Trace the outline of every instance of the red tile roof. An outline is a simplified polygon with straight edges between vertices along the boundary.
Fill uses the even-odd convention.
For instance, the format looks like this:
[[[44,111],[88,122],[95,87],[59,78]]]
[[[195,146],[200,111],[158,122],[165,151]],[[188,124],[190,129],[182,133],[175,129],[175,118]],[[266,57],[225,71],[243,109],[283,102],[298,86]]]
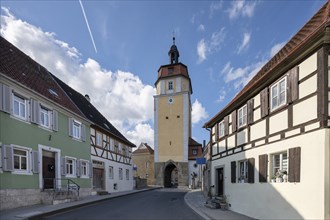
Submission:
[[[139,147],[138,146],[137,150],[134,151],[133,154],[141,154],[148,153],[153,155],[154,154],[154,150],[146,143],[141,143]]]
[[[241,99],[244,94],[255,92],[255,87],[261,84],[266,78],[271,76],[275,69],[285,62],[291,57],[295,55],[300,50],[304,49],[304,46],[315,38],[317,38],[324,32],[326,28],[330,26],[330,1],[327,1],[323,7],[297,32],[279,52],[264,65],[261,69],[247,84],[231,101],[231,102],[216,115],[211,119],[205,123],[204,127],[208,128],[213,126],[218,120],[225,116],[223,114],[228,108],[232,107],[234,103]]]
[[[28,88],[53,101],[65,108],[80,116],[85,118],[81,112],[51,76],[47,69],[42,66],[21,51],[5,39],[0,36],[0,73],[10,78],[20,84]]]

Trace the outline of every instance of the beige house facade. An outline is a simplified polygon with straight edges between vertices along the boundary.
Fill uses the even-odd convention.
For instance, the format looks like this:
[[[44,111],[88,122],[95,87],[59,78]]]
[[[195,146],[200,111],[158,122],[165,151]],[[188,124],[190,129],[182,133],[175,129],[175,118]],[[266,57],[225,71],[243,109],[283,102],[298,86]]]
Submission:
[[[134,175],[135,177],[139,177],[147,180],[147,185],[153,185],[155,184],[154,173],[154,150],[146,143],[141,143],[137,149],[132,153],[132,158],[135,169],[134,171]]]
[[[330,150],[330,119],[329,115],[330,103],[330,79],[329,64],[330,35],[329,18],[330,6],[328,1],[255,76],[229,104],[203,126],[210,131],[211,177],[212,194],[218,196],[226,196],[230,209],[236,212],[259,219],[330,219],[330,199],[329,172]]]

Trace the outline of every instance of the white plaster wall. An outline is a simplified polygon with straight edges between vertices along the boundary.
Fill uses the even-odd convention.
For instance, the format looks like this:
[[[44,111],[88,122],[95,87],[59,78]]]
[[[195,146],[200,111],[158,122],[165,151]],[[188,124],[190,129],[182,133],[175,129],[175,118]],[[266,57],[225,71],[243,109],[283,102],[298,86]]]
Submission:
[[[260,94],[256,95],[253,99],[254,99],[254,108],[258,107],[259,105],[260,107]]]
[[[215,184],[215,167],[220,166],[225,166],[225,179],[224,192],[227,197],[233,211],[258,219],[324,219],[324,211],[329,203],[325,204],[326,199],[325,196],[329,194],[329,189],[326,194],[325,188],[329,188],[329,183],[325,184],[325,178],[329,178],[329,174],[324,175],[325,171],[325,165],[329,159],[329,155],[325,154],[329,147],[328,143],[329,139],[329,129],[324,129],[309,133],[253,149],[224,158],[220,160],[212,161],[211,178],[211,185]],[[301,179],[300,183],[259,183],[258,174],[259,155],[264,154],[271,154],[287,150],[297,146],[301,147]],[[231,183],[230,168],[231,161],[237,161],[251,157],[255,158],[255,183],[251,184],[247,183]]]
[[[221,152],[225,150],[226,149],[225,140],[223,140],[219,142],[219,152]]]
[[[314,53],[313,55],[308,58],[299,65],[299,80],[300,80],[307,76],[311,73],[317,70],[317,53]]]
[[[250,135],[251,141],[252,141],[259,138],[266,136],[266,122],[267,121],[263,120],[251,126],[250,131],[251,137]]]
[[[305,81],[304,81],[300,84],[299,85],[299,99],[300,99],[316,91],[317,89],[317,75],[314,75],[314,76]]]
[[[254,118],[253,117],[254,121],[255,121],[259,120],[261,117],[261,112],[260,108],[258,109],[253,112],[253,116]]]
[[[248,132],[247,129],[245,129],[237,133],[237,145],[239,145],[243,144],[247,142],[247,136]]]
[[[270,117],[269,122],[269,124],[270,134],[283,130],[287,129],[288,127],[288,111],[286,110],[282,112]]]
[[[313,119],[317,118],[317,107],[316,109],[317,103],[317,97],[316,95],[304,101],[297,104],[293,105],[293,126],[306,122],[307,122]]]
[[[201,181],[201,176],[200,165],[197,165],[197,167],[194,167],[194,164],[196,164],[196,160],[189,160],[188,164],[189,174],[189,184],[191,187],[192,183],[192,177],[191,175],[194,171],[197,175],[197,177],[195,179],[195,185],[197,188],[198,184],[198,181]]]
[[[214,155],[218,153],[217,148],[217,144],[213,144],[215,145],[212,145],[212,154]]]
[[[156,97],[154,97],[154,160],[155,162],[159,162],[158,145],[158,98]]]
[[[235,135],[233,135],[227,138],[227,140],[228,148],[232,148],[235,147]]]

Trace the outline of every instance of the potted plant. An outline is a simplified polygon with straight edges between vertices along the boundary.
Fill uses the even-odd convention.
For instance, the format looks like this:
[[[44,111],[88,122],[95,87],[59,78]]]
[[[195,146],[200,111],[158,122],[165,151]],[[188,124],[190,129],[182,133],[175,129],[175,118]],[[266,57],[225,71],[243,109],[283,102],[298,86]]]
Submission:
[[[282,179],[283,175],[283,171],[282,171],[278,169],[278,170],[275,175],[276,175],[276,182],[279,183],[283,181],[283,177]]]
[[[274,175],[272,175],[271,180],[272,183],[275,183],[276,181],[276,176]]]
[[[287,171],[284,171],[283,173],[283,177],[282,177],[284,182],[287,182],[288,180],[288,178]]]
[[[238,180],[239,180],[239,183],[244,183],[245,181],[245,180],[244,176],[240,176]]]

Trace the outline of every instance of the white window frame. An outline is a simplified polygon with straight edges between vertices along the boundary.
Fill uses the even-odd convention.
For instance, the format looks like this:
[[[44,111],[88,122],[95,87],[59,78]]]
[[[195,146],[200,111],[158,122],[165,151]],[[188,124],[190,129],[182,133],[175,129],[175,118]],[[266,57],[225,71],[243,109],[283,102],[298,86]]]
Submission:
[[[77,159],[72,157],[66,157],[65,163],[66,173],[66,177],[76,177],[76,168],[77,164],[76,166]],[[70,171],[70,169],[69,169],[71,165],[72,169],[72,173],[68,171]],[[69,163],[69,161],[72,161],[72,163]]]
[[[52,111],[48,108],[42,105],[40,105],[40,117],[39,115],[40,123],[39,121],[40,126],[44,127],[45,128],[50,129],[51,127],[52,122],[51,119],[51,113]],[[43,124],[43,119],[45,119],[45,117],[47,121],[48,119],[48,125],[44,123]]]
[[[15,174],[25,174],[32,175],[31,168],[31,163],[32,163],[31,159],[31,155],[32,149],[30,148],[24,147],[22,146],[12,145],[13,149],[13,160],[14,164],[12,173]],[[15,166],[15,150],[23,151],[26,152],[26,169],[16,169]]]
[[[114,167],[113,166],[109,166],[109,170],[108,168],[109,172],[109,179],[114,179]]]
[[[90,173],[89,166],[89,161],[87,160],[82,160],[81,158],[80,163],[80,173],[81,171],[80,177],[85,178],[89,178],[89,171]]]
[[[126,180],[129,180],[129,169],[126,169]]]
[[[238,177],[239,181],[237,182],[242,183],[247,183],[248,181],[248,160],[240,160],[242,161],[238,161]]]
[[[103,141],[102,137],[102,133],[101,133],[97,131],[96,132],[96,145],[102,147],[102,141]]]
[[[123,180],[123,169],[121,168],[119,168],[119,180]]]
[[[81,126],[82,126],[81,122],[74,120],[73,119],[72,130],[72,134],[73,138],[78,139],[80,140],[81,138],[81,129],[82,131]]]
[[[22,120],[27,121],[28,115],[28,100],[21,95],[18,94],[13,92],[12,95],[13,104],[12,108],[12,112],[13,116]],[[15,102],[18,102],[18,114],[15,113]],[[21,108],[23,104],[24,114],[24,116],[21,115]],[[24,101],[21,101],[22,99]],[[20,98],[21,100],[19,100]]]
[[[277,82],[271,86],[270,91],[270,99],[271,111],[273,111],[287,104],[287,77],[285,76]],[[284,83],[284,90],[282,91],[280,91],[280,85],[283,81]],[[284,96],[284,98],[281,103],[280,97],[282,93]],[[276,105],[274,105],[273,100],[274,99],[276,99]],[[275,89],[276,87],[276,95],[273,90],[274,89]]]
[[[173,91],[174,89],[174,82],[175,81],[172,80],[168,81],[168,89],[169,91]]]
[[[246,125],[247,123],[247,104],[245,105],[238,110],[237,123],[238,128],[240,128]]]
[[[282,151],[277,153],[271,154],[272,161],[272,165],[271,169],[272,173],[272,176],[275,175],[278,170],[283,171],[281,172],[286,171],[288,174],[288,167],[289,161],[288,152],[286,151]],[[278,159],[279,160],[279,164],[276,164],[276,160]],[[277,157],[279,158],[276,158]]]
[[[219,123],[218,132],[218,137],[220,138],[225,136],[225,131],[224,130],[225,126],[224,125],[224,121],[222,121]]]

